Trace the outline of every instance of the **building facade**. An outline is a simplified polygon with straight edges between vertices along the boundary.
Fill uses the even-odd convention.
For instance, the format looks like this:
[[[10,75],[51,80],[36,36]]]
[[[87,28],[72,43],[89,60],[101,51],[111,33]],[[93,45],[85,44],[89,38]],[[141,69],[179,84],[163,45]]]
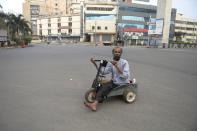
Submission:
[[[68,9],[70,4],[69,0],[37,0],[25,0],[25,2],[23,4],[23,15],[26,20],[30,22],[31,26],[30,26],[33,32],[33,35],[36,36],[37,36],[37,26],[36,22],[38,17],[41,16],[46,16],[61,15],[65,15],[66,13],[70,13],[65,9]]]
[[[98,44],[109,43],[109,44],[113,42],[115,38],[116,30],[116,21],[117,7],[115,3],[109,3],[101,4],[103,3],[97,4],[87,4],[87,2],[84,6],[84,35],[85,39],[83,40],[88,41],[98,43]]]
[[[156,26],[156,21],[158,20],[156,16],[157,12],[157,6],[141,4],[137,4],[127,5],[123,3],[119,5],[118,14],[118,18],[117,22],[118,28],[117,26],[118,37],[125,42],[126,45],[153,45],[158,46],[161,40],[161,35],[150,33],[151,28],[155,28],[152,30],[155,30]],[[173,23],[175,22],[176,14],[176,9],[172,9],[171,12],[170,32],[170,33],[167,34],[171,40],[173,39],[174,35],[174,27]]]
[[[177,13],[176,17],[175,26],[175,34],[176,34],[174,38],[175,41],[182,41],[188,43],[197,43],[197,19],[192,19],[185,16],[183,14]]]
[[[65,16],[60,15],[62,16],[47,17],[43,17],[43,16],[37,19],[37,34],[39,35],[40,39],[61,40],[63,40],[65,37],[65,39],[69,37],[74,37],[78,39],[79,41],[80,37],[80,16],[78,15],[63,15]]]
[[[156,21],[157,6],[142,4],[138,4],[132,3],[128,0],[127,1],[121,0],[123,1],[108,0],[104,1],[94,0],[86,0],[82,1],[78,0],[71,0],[70,3],[67,3],[69,15],[55,14],[47,16],[49,17],[41,16],[37,21],[37,34],[41,37],[48,35],[57,35],[62,34],[72,36],[80,36],[81,41],[91,42],[95,44],[100,44],[109,43],[113,44],[115,40],[119,40],[124,41],[124,45],[157,45],[161,40],[161,36],[149,33],[151,28],[156,28],[155,22],[152,22],[155,24],[151,24],[152,21]],[[172,9],[171,12],[170,33],[168,34],[171,41],[174,37],[174,26],[176,15],[176,9]],[[66,19],[73,16],[77,17],[76,22],[67,20]],[[58,19],[61,19],[61,22],[58,23]],[[48,19],[51,19],[51,23],[49,23]],[[68,25],[69,22],[72,27]],[[78,24],[75,23],[78,22]]]
[[[0,43],[8,42],[7,41],[7,30],[3,29],[0,29]]]

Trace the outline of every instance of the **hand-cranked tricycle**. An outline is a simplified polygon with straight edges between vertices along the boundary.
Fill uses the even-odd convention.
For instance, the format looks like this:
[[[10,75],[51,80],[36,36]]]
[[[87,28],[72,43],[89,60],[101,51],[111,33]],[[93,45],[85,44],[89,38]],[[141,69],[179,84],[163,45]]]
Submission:
[[[130,83],[123,85],[118,86],[114,88],[107,94],[102,96],[103,100],[98,102],[102,102],[106,99],[113,96],[123,96],[124,101],[128,103],[131,103],[135,101],[136,100],[137,92],[137,87],[138,87],[135,81],[135,79],[134,79],[130,81]],[[97,68],[97,73],[95,78],[92,84],[92,88],[88,90],[85,94],[85,100],[90,103],[93,103],[95,100],[96,94],[101,87],[102,89],[103,84],[106,84],[106,81],[104,80],[105,76],[103,73],[101,68],[105,68],[108,62],[107,60],[94,60]],[[100,66],[97,66],[98,65]]]

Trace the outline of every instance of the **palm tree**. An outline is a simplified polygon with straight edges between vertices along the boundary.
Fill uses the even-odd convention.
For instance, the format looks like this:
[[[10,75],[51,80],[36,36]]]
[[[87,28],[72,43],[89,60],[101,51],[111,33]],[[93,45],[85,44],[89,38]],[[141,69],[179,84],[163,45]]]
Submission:
[[[4,18],[6,15],[1,9],[3,8],[0,3],[0,29],[4,29],[5,31],[6,27],[6,24]]]
[[[29,26],[27,21],[23,18],[23,14],[22,16],[21,14],[16,16],[15,14],[6,13],[2,12],[0,12],[0,27],[4,27],[4,29],[7,29],[9,38],[7,39],[15,41],[18,45],[20,40],[21,41],[24,40],[28,35],[28,37],[31,36],[32,32]]]
[[[29,26],[27,21],[23,19],[23,16],[21,14],[17,16],[13,14],[8,14],[4,17],[6,20],[6,22],[8,29],[9,36],[11,36],[11,40],[13,40],[17,42],[19,45],[19,41],[23,40],[24,37],[28,35],[31,35],[31,30]]]
[[[0,29],[6,29],[5,16],[7,15],[3,12],[0,12]]]

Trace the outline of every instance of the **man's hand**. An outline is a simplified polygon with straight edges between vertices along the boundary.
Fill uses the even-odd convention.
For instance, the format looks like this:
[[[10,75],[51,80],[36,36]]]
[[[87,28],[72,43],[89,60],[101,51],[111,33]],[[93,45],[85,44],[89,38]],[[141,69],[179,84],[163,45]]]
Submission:
[[[95,66],[98,71],[98,67],[96,63],[92,57],[90,60]]]
[[[118,66],[118,61],[111,61],[111,62],[117,70],[119,74],[123,74],[123,73],[119,67]]]
[[[111,61],[111,63],[115,66],[116,65],[117,67],[117,61]]]
[[[94,65],[95,62],[93,58],[91,58],[90,60]]]

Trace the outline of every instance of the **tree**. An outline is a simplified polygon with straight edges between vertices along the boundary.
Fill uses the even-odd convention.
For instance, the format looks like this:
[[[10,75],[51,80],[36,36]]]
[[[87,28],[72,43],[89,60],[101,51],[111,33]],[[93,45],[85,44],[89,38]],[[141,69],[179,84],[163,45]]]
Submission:
[[[2,17],[5,19],[8,30],[8,34],[9,34],[11,40],[15,41],[18,44],[20,44],[20,40],[21,42],[24,38],[25,37],[28,35],[28,36],[31,35],[31,30],[29,26],[27,21],[23,19],[23,16],[21,14],[17,16],[13,14],[2,14]]]
[[[6,29],[7,28],[4,17],[5,17],[5,14],[2,12],[0,12],[0,29]]]

